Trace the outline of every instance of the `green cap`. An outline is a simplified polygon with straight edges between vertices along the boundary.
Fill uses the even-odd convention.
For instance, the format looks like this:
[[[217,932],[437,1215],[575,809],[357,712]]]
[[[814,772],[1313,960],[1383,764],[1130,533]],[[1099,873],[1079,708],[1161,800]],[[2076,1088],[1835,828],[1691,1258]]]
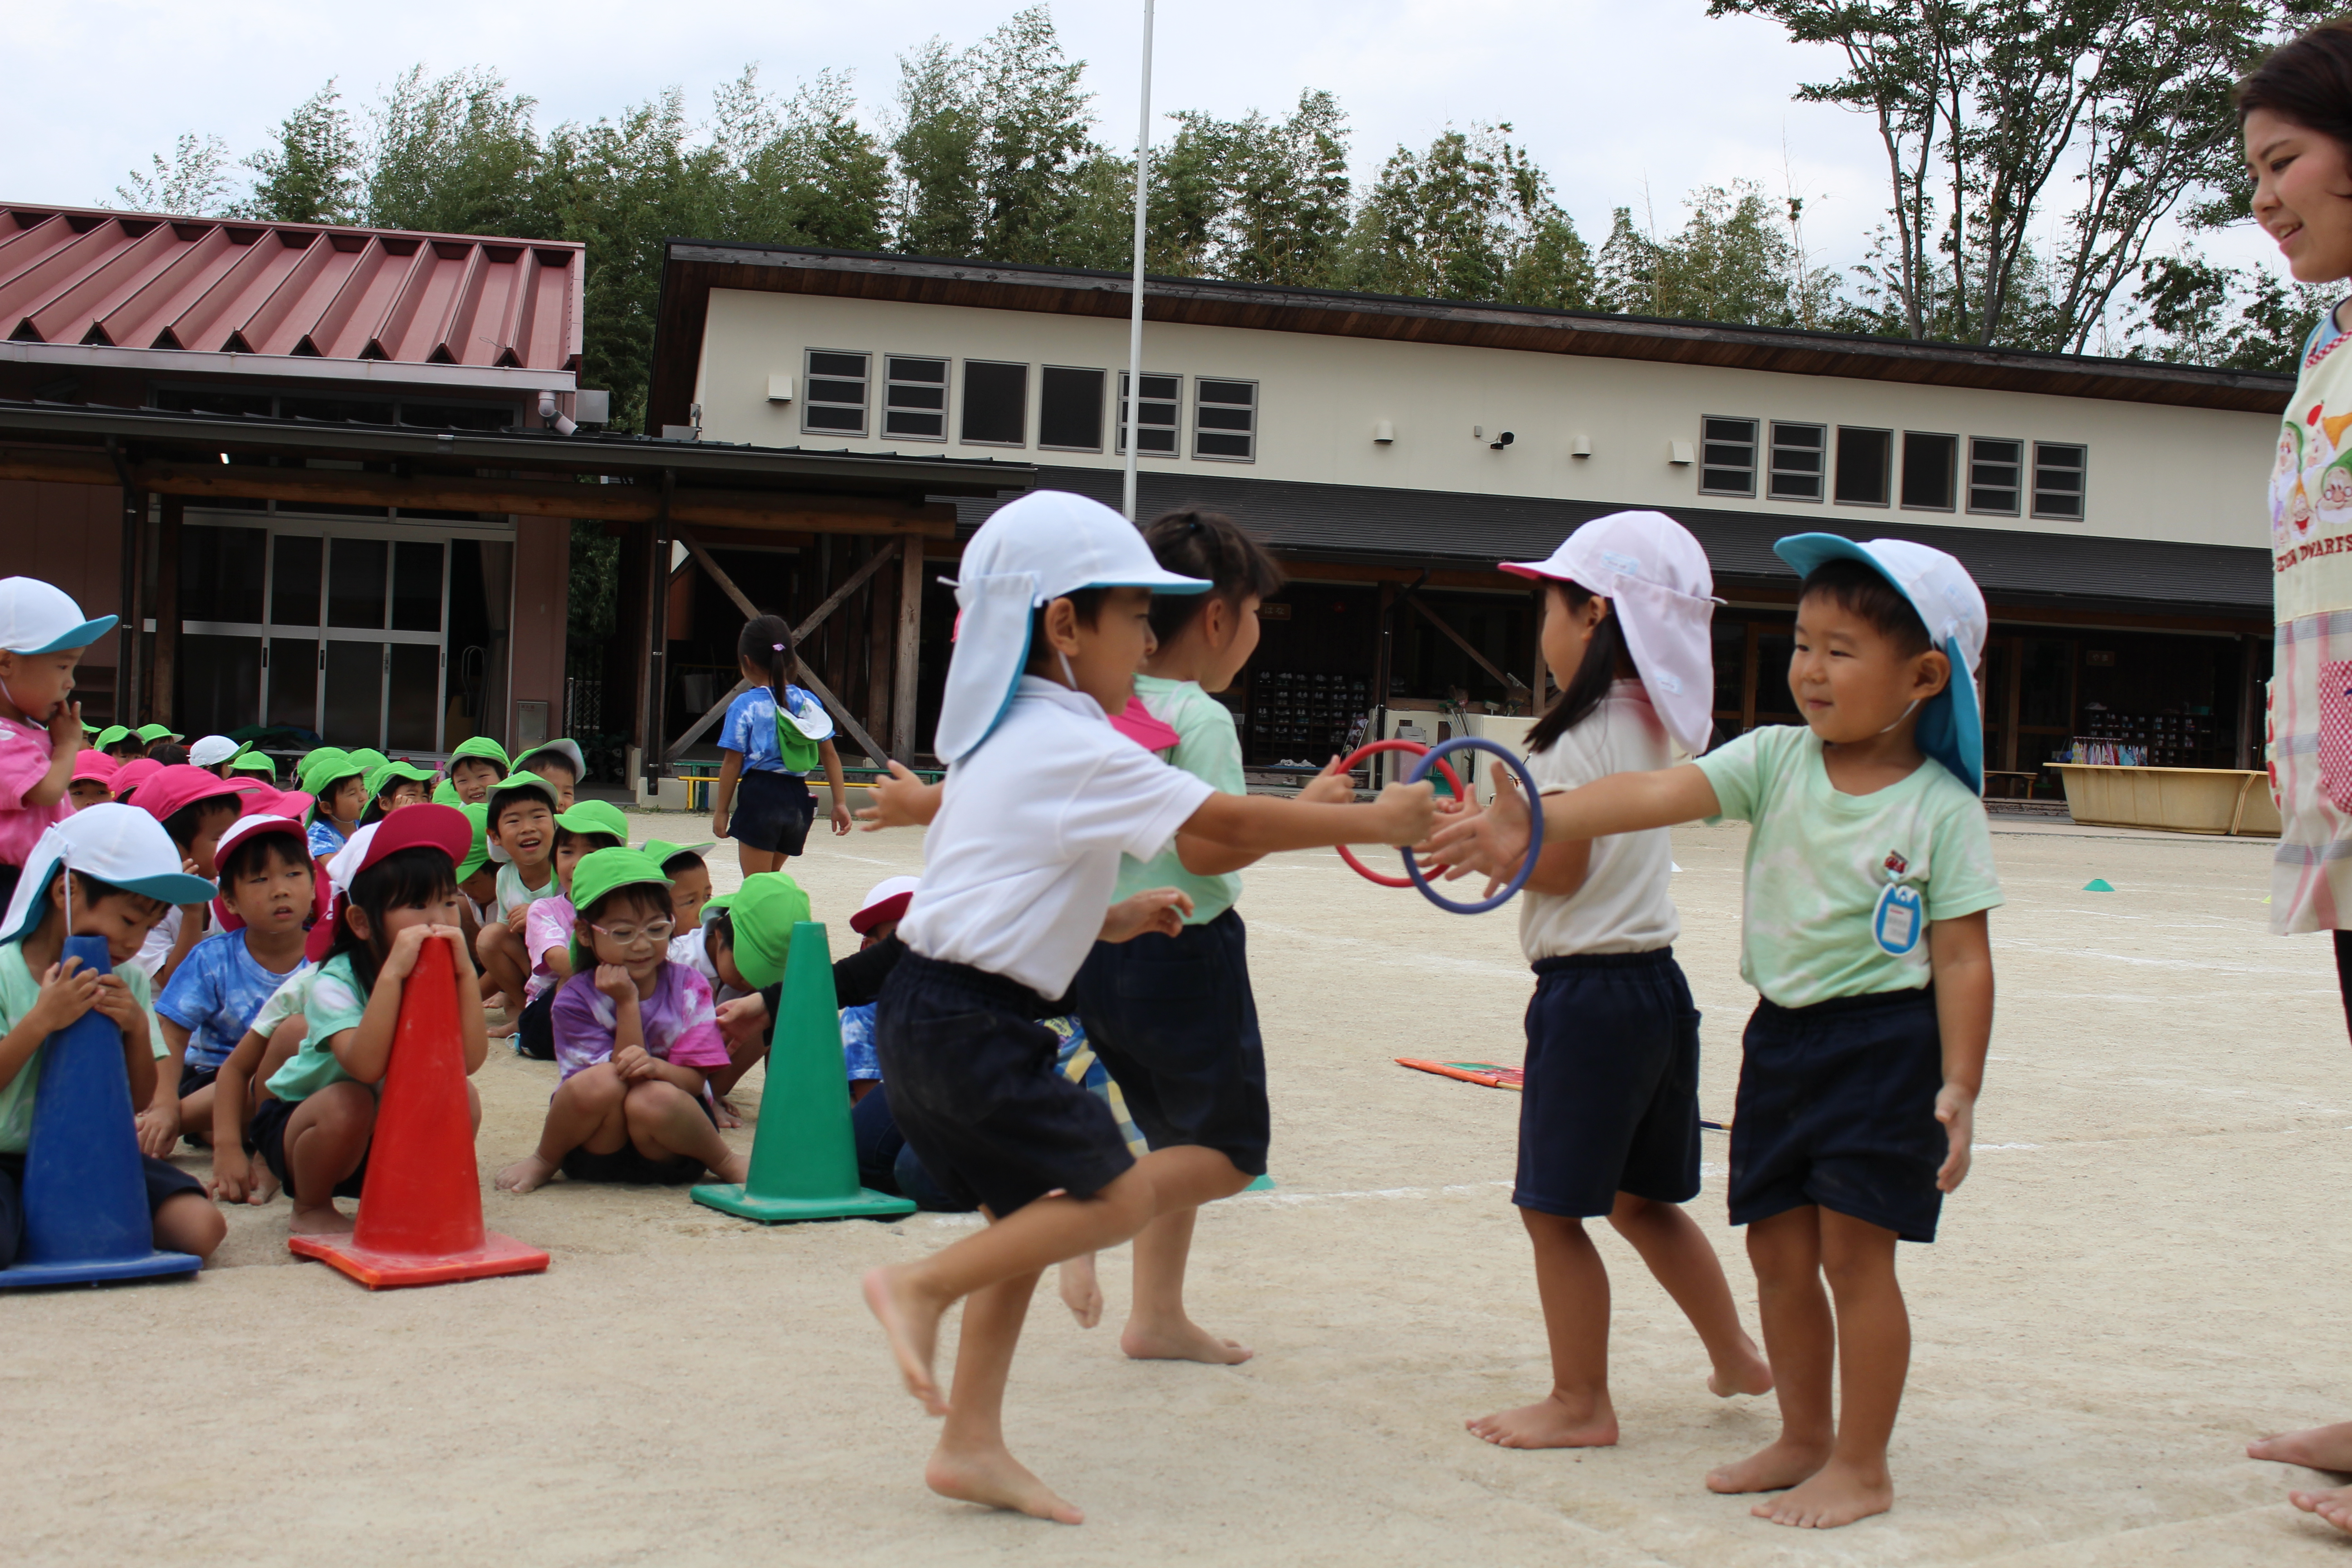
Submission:
[[[136,732],[140,740],[150,744],[157,741],[167,739],[177,741],[183,738],[170,729],[168,725],[158,722],[141,727]]]
[[[648,839],[641,846],[642,852],[654,859],[667,869],[670,862],[685,855],[701,856],[715,847],[715,844],[710,842],[685,845],[653,839]]]
[[[486,736],[472,736],[457,743],[451,751],[448,764],[452,771],[458,761],[467,759],[485,761],[493,763],[501,778],[515,769],[504,749],[498,742]]]
[[[467,855],[457,869],[456,879],[461,883],[480,871],[489,861],[489,848],[487,837],[488,805],[486,802],[471,804],[454,803],[457,811],[467,817],[472,832],[471,844]]]
[[[93,736],[100,733],[100,727],[83,720],[82,726],[85,735]]]
[[[618,888],[643,883],[667,890],[669,884],[658,863],[641,852],[622,847],[593,851],[578,861],[572,874],[572,900],[575,910],[583,910]],[[571,947],[572,963],[576,974],[593,965],[588,934],[589,925],[584,917],[575,922]]]
[[[230,770],[255,773],[275,781],[276,768],[273,759],[263,753],[252,752],[233,758],[229,764]]]
[[[430,797],[432,803],[453,806],[460,806],[464,804],[452,780],[445,777],[436,785]]]
[[[131,737],[133,733],[128,727],[117,724],[105,728],[98,732],[96,743],[100,749],[104,750]]]
[[[810,900],[788,874],[770,871],[749,876],[727,906],[734,932],[733,960],[746,982],[755,990],[763,990],[782,980],[795,923],[812,919]]]
[[[365,768],[348,752],[337,747],[320,746],[306,753],[297,765],[297,777],[302,790],[315,797],[324,795],[328,784],[348,777],[364,775]]]
[[[355,748],[346,753],[353,760],[361,773],[366,773],[382,765],[389,760],[387,754],[373,748]]]
[[[405,761],[387,760],[367,772],[364,788],[371,802],[380,795],[398,779],[428,784],[433,778],[432,773]]]
[[[625,816],[618,807],[607,801],[592,799],[580,801],[556,816],[556,825],[572,833],[608,835],[617,839],[620,847],[625,847],[630,833]]]
[[[511,764],[516,771],[529,771],[536,762],[560,760],[570,768],[576,782],[585,778],[586,771],[583,752],[576,742],[569,739],[556,739],[531,748],[515,756]]]

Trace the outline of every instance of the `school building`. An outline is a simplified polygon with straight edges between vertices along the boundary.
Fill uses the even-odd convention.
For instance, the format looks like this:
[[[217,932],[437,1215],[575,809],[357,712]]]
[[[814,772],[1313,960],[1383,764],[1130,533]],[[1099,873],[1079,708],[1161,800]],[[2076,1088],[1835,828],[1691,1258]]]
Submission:
[[[1814,530],[1931,542],[1960,558],[1983,586],[1994,622],[1981,679],[1994,794],[2025,790],[2081,736],[2137,741],[2155,764],[2259,767],[2272,606],[2263,483],[2292,377],[2154,363],[1184,279],[1149,281],[1138,435],[1141,515],[1192,503],[1228,511],[1273,546],[1295,582],[1264,614],[1263,647],[1233,701],[1253,766],[1324,759],[1376,708],[1383,732],[1526,711],[1546,686],[1536,643],[1537,595],[1493,563],[1544,556],[1581,520],[1618,508],[1660,508],[1684,521],[1709,551],[1717,583],[1715,716],[1727,737],[1756,724],[1800,721],[1785,688],[1796,583],[1769,548],[1780,535]],[[677,240],[667,247],[649,424],[683,439],[861,456],[1033,465],[1000,496],[956,499],[957,538],[1028,484],[1119,501],[1129,295],[1124,274]],[[920,739],[928,743],[949,647],[950,593],[929,584],[919,642]],[[675,696],[656,731],[672,737],[727,679],[719,639],[656,647],[711,679]],[[950,574],[956,540],[932,536],[926,579]],[[716,608],[721,597],[707,585],[676,589],[677,602]]]
[[[216,731],[292,753],[322,740],[430,760],[478,732],[519,747],[570,731],[617,783],[632,740],[659,727],[662,663],[629,652],[659,645],[673,577],[705,539],[785,544],[838,568],[830,583],[803,574],[755,586],[787,600],[803,585],[821,601],[854,573],[856,592],[831,599],[836,641],[856,624],[858,714],[911,751],[911,699],[891,722],[899,660],[898,589],[921,559],[903,540],[953,541],[953,497],[994,497],[1029,470],[999,456],[787,452],[605,434],[606,394],[580,388],[585,256],[576,244],[0,205],[0,574],[43,577],[124,625],[84,656],[79,694],[94,723],[163,721],[190,735]],[[572,541],[580,528],[615,541],[613,626],[567,641]]]

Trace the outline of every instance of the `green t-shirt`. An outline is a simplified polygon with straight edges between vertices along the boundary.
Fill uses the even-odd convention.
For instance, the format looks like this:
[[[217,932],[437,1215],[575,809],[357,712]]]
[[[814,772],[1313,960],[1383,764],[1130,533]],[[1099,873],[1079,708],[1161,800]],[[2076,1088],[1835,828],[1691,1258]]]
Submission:
[[[1822,741],[1804,725],[1755,729],[1696,761],[1718,797],[1720,817],[1752,824],[1746,861],[1741,973],[1764,997],[1785,1007],[1801,1007],[1833,998],[1926,987],[1932,978],[1926,933],[1900,956],[1883,950],[1874,934],[1873,921],[1882,892],[1895,878],[1918,891],[1927,922],[1968,915],[2002,903],[1983,805],[1943,765],[1929,759],[1897,784],[1865,795],[1843,795],[1828,780]]]
[[[549,880],[544,887],[533,888],[528,886],[515,865],[509,861],[500,864],[495,879],[495,904],[499,919],[503,920],[516,908],[524,907],[540,900],[555,896],[561,889],[551,860],[545,870]]]
[[[1232,711],[1193,682],[1137,675],[1134,688],[1151,713],[1178,732],[1178,743],[1161,755],[1179,770],[1193,775],[1223,793],[1244,795],[1246,789],[1235,722]],[[1185,870],[1172,842],[1150,862],[1122,856],[1114,900],[1122,900],[1145,890],[1172,887],[1188,893],[1195,905],[1185,924],[1206,924],[1232,907],[1240,895],[1242,880],[1238,872],[1202,877]]]
[[[328,1046],[333,1036],[359,1026],[366,1008],[369,994],[358,984],[349,952],[336,954],[313,972],[302,1013],[306,1026],[301,1047],[268,1081],[267,1089],[280,1101],[298,1102],[329,1086],[350,1078]]]
[[[23,1154],[27,1148],[45,1046],[36,1050],[7,1085],[0,1087],[0,1153]],[[0,946],[0,1036],[9,1032],[37,1003],[39,984],[24,957],[21,941]],[[149,1037],[154,1057],[163,1058],[169,1054],[152,1002],[149,976],[134,963],[126,963],[116,971],[147,1016]]]

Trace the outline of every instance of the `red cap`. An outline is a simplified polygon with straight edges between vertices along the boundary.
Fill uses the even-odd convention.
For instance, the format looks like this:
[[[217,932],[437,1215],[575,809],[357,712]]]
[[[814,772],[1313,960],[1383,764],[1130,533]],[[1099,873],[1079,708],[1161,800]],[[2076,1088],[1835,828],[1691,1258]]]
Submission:
[[[243,797],[236,785],[205,769],[184,763],[161,768],[138,786],[138,797],[133,803],[160,821],[200,801],[217,797],[243,810]]]
[[[118,761],[97,750],[86,750],[78,754],[69,782],[96,782],[106,784],[111,790],[121,765]]]
[[[334,918],[314,929],[310,954],[315,962],[321,961],[331,942],[320,942],[319,931],[340,932],[349,906],[349,889],[358,877],[387,857],[401,850],[421,847],[435,847],[450,858],[453,871],[471,850],[474,831],[468,819],[457,808],[427,803],[400,809],[356,832],[325,868],[335,882]]]
[[[225,863],[234,847],[258,835],[274,834],[285,835],[294,840],[296,859],[308,865],[307,830],[296,820],[274,811],[260,802],[247,802],[247,814],[224,833],[215,848],[216,863]],[[221,894],[215,899],[212,909],[217,928],[230,932],[243,928],[245,922],[228,907],[225,875]],[[323,917],[327,908],[324,897],[314,895],[313,918]]]
[[[283,817],[299,821],[314,805],[314,796],[299,791],[279,791],[266,781],[247,773],[226,781],[242,796],[242,809],[247,816],[262,815]]]
[[[117,798],[121,799],[147,781],[163,771],[164,764],[152,758],[142,757],[121,763],[113,777],[112,786]]]

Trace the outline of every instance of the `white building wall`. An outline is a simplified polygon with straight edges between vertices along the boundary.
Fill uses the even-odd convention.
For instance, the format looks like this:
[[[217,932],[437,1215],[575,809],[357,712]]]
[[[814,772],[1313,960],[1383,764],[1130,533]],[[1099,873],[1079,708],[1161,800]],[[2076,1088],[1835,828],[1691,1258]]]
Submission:
[[[1191,452],[1192,377],[1255,380],[1260,388],[1257,457],[1250,463],[1145,456],[1144,467],[1291,481],[1593,500],[1632,506],[1743,510],[1863,531],[1891,514],[1913,522],[2266,548],[2262,491],[2277,426],[2274,416],[2091,399],[1244,329],[1146,323],[1146,373],[1185,376],[1180,451]],[[720,289],[712,290],[697,391],[706,438],[774,446],[1007,458],[1117,469],[1122,458],[1037,448],[1037,367],[1047,363],[1107,369],[1107,449],[1118,374],[1127,362],[1125,320]],[[1986,515],[1948,512],[1768,500],[1699,495],[1697,466],[1670,462],[1672,442],[1697,449],[1703,416],[1756,418],[1762,445],[1776,420],[1883,429],[1908,430],[1958,435],[1964,471],[1969,437],[2004,437],[2033,441],[2076,443],[2087,447],[2087,497],[2081,522]],[[880,437],[881,356],[890,353],[1021,362],[1031,365],[1027,443],[1019,448],[958,441],[962,367],[955,367],[946,443]],[[803,430],[802,404],[768,401],[771,376],[803,383],[809,349],[865,352],[875,355],[870,435],[863,439]],[[1393,425],[1393,444],[1373,443],[1378,421]],[[1501,452],[1487,444],[1507,428],[1516,440]],[[1581,437],[1591,456],[1570,455]]]

